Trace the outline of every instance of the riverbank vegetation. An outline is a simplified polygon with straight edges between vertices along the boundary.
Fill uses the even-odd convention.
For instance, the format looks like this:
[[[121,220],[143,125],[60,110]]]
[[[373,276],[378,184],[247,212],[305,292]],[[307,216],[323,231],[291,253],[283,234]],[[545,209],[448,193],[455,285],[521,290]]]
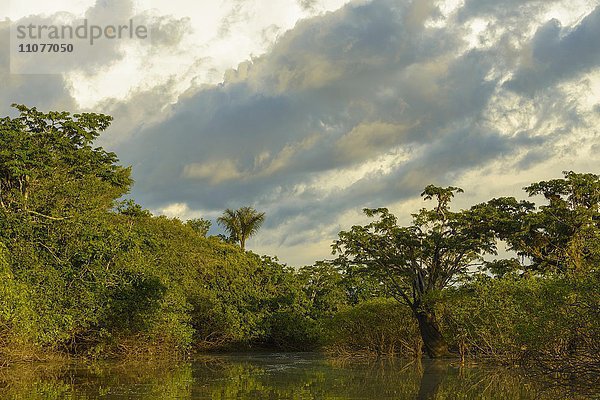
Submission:
[[[245,241],[261,224],[265,216],[248,207],[242,208],[251,223],[238,228],[235,210],[228,210],[220,220],[231,237],[207,236],[210,222],[202,219],[186,221],[153,215],[132,200],[123,200],[133,183],[130,169],[120,165],[116,155],[93,146],[94,139],[110,125],[111,117],[97,114],[46,113],[18,105],[19,117],[0,119],[0,358],[5,362],[58,354],[96,358],[184,356],[192,352],[236,349],[325,350],[338,355],[373,355],[485,357],[523,365],[534,362],[552,371],[599,377],[600,337],[600,182],[599,175],[569,172],[559,179],[534,183],[524,189],[538,204],[505,196],[462,210],[452,210],[451,201],[462,188],[427,186],[422,194],[429,207],[416,212],[410,225],[399,226],[396,217],[385,208],[364,210],[374,221],[342,232],[333,244],[336,257],[297,269],[282,265],[276,258],[245,251]],[[494,260],[500,242],[509,247],[511,256]]]

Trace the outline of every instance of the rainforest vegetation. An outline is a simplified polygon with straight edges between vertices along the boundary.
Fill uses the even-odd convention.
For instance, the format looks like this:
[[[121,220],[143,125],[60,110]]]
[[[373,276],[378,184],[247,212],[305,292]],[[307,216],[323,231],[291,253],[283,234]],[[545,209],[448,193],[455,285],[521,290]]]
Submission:
[[[349,227],[333,242],[333,257],[298,269],[283,265],[274,257],[259,255],[245,249],[246,239],[258,230],[266,215],[250,207],[225,211],[218,221],[230,236],[208,236],[211,221],[200,219],[186,221],[154,215],[125,197],[133,184],[130,169],[120,165],[116,155],[94,146],[94,141],[111,123],[109,115],[41,111],[17,104],[18,116],[0,119],[0,357],[3,361],[30,359],[56,354],[90,357],[143,357],[184,356],[195,351],[242,349],[321,350],[338,355],[383,355],[487,358],[520,364],[535,363],[549,370],[600,376],[600,209],[600,176],[590,173],[567,172],[553,180],[532,183],[523,189],[525,200],[502,196],[460,211],[453,208],[452,201],[463,189],[428,185],[422,193],[424,208],[416,211],[410,224],[402,226],[387,208],[365,209],[371,224]]]

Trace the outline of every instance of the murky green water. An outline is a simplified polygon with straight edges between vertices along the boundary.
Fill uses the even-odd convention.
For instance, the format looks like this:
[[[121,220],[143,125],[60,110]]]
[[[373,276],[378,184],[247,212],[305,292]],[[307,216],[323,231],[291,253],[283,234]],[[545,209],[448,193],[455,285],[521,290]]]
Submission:
[[[421,363],[402,360],[369,362],[331,360],[316,354],[246,354],[204,357],[192,362],[156,363],[32,364],[14,366],[0,370],[0,399],[255,399],[508,399],[550,399],[595,398],[591,393],[542,383],[517,372],[489,366],[474,365],[463,367],[453,361],[433,362],[425,360]]]

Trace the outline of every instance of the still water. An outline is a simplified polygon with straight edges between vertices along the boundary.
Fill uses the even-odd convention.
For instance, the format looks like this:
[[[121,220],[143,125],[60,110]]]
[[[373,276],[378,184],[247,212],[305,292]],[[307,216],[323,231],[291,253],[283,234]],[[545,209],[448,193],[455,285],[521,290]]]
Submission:
[[[159,362],[30,364],[18,365],[0,369],[0,399],[158,399],[162,400],[179,399],[441,399],[576,399],[596,398],[592,392],[575,390],[569,387],[535,380],[525,373],[492,366],[476,365],[462,366],[456,361],[431,362],[425,359],[421,362],[402,360],[375,361],[335,360],[316,354],[265,353],[225,355],[198,358],[194,361],[173,363]]]

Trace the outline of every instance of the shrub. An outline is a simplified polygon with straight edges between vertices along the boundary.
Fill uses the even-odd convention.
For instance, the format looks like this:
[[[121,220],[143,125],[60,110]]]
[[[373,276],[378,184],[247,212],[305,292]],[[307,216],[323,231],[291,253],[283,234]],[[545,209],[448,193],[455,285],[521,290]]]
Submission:
[[[380,298],[363,302],[351,308],[341,311],[327,324],[328,338],[328,351],[336,355],[353,354],[380,355],[397,355],[411,357],[420,355],[422,343],[417,325],[409,309],[393,299]]]

